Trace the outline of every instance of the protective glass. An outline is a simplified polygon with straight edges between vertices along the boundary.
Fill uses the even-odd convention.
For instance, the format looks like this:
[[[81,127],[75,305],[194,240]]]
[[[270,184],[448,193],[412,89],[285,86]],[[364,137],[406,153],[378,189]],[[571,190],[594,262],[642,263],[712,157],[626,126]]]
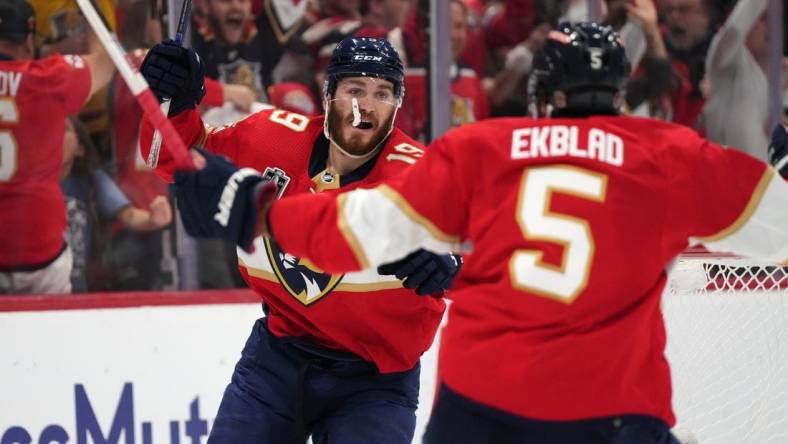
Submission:
[[[367,104],[371,106],[386,105],[395,107],[400,105],[401,99],[394,94],[394,86],[390,81],[374,77],[351,77],[339,80],[333,99],[334,101],[344,100],[350,102],[354,99],[361,105]]]
[[[397,109],[401,104],[401,98],[394,94],[394,86],[390,81],[374,77],[350,77],[339,81],[333,98],[329,98],[328,102],[337,102],[343,108],[349,107],[352,111],[353,117],[352,126],[357,127],[372,126],[362,119],[362,115],[371,112],[382,116],[391,112],[391,108]]]

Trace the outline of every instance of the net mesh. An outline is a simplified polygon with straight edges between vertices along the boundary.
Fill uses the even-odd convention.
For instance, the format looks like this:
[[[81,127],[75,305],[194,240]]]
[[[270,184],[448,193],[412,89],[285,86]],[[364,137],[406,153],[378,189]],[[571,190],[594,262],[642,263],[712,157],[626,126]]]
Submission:
[[[668,338],[666,353],[671,364],[674,388],[673,402],[678,422],[675,430],[684,443],[765,443],[788,444],[788,268],[770,263],[759,263],[734,257],[709,256],[703,253],[685,254],[673,267],[663,305]]]

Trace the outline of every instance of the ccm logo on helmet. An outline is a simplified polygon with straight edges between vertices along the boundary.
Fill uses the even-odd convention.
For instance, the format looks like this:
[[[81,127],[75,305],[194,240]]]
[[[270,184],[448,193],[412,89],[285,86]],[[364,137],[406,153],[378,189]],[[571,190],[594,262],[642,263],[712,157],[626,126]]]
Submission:
[[[355,55],[352,60],[369,61],[381,61],[384,59],[380,56],[364,55]]]

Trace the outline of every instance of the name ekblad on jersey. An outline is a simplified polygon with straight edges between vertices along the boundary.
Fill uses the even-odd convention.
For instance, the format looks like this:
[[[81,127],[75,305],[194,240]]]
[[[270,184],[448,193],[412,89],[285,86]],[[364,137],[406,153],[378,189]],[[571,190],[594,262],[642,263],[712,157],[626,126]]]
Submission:
[[[625,146],[622,138],[614,134],[593,127],[588,131],[586,143],[581,145],[579,141],[580,130],[578,126],[554,125],[548,125],[515,129],[512,133],[511,158],[516,160],[521,159],[557,157],[565,156],[595,160],[615,166],[623,166]]]
[[[279,246],[269,238],[265,238],[264,242],[267,256],[276,277],[282,287],[292,296],[305,306],[312,304],[332,292],[345,276],[341,274],[334,275],[326,273],[307,260],[283,252]]]

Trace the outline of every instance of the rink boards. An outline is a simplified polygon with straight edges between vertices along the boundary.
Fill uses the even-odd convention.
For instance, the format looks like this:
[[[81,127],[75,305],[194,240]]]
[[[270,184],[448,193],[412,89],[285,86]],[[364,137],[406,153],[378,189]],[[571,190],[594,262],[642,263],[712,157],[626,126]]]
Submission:
[[[254,320],[262,314],[259,302],[252,292],[239,290],[226,292],[115,294],[33,300],[0,299],[0,439],[1,443],[156,444],[204,443],[225,386]],[[740,294],[669,295],[663,304],[669,340],[668,353],[674,376],[674,400],[679,422],[702,443],[788,443],[788,294],[784,291]],[[435,390],[435,346],[423,357],[420,405],[415,443],[419,443]]]
[[[254,320],[261,316],[261,305],[250,291],[167,294],[158,301],[149,294],[93,296],[80,303],[46,298],[35,303],[16,304],[0,301],[0,443],[48,443],[198,444],[205,442],[222,395]],[[434,381],[434,359],[431,352],[424,360],[422,400],[419,415],[419,430],[423,427],[432,397]]]

